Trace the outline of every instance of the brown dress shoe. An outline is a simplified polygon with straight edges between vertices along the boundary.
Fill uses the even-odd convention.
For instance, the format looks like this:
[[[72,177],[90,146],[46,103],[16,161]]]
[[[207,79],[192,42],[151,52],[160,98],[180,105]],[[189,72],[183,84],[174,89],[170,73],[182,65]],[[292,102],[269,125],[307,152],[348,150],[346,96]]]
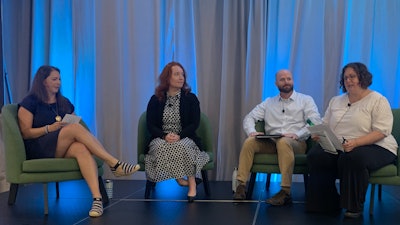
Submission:
[[[233,196],[233,199],[236,200],[245,200],[246,198],[246,189],[245,185],[239,185],[238,187],[237,185],[236,191]]]
[[[277,194],[273,196],[273,197],[266,200],[266,203],[270,204],[274,206],[281,206],[289,204],[293,203],[292,202],[292,200],[291,195],[283,190],[280,190]]]

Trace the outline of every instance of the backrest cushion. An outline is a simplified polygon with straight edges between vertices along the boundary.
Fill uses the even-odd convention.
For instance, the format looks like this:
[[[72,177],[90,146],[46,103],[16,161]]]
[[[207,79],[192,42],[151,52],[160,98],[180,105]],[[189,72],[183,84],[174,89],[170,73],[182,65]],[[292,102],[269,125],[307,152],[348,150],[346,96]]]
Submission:
[[[18,176],[22,171],[22,163],[26,158],[25,148],[21,133],[19,128],[17,116],[17,112],[18,108],[17,104],[11,104],[3,106],[2,111],[2,125],[4,139],[4,143],[6,162],[6,172],[7,180],[9,180],[13,177]]]
[[[400,109],[392,109],[393,117],[393,123],[392,134],[396,140],[398,145],[400,144]],[[399,161],[400,153],[400,149],[399,147],[397,152],[398,156],[397,164],[398,170],[398,175],[400,175],[400,159]]]
[[[392,109],[393,115],[393,125],[392,134],[396,140],[399,145],[400,143],[400,109]]]
[[[255,128],[257,132],[261,132],[265,133],[265,122],[263,121],[257,121],[255,125]]]
[[[201,143],[203,147],[203,150],[207,152],[213,152],[212,139],[212,132],[210,123],[208,117],[203,113],[201,113],[200,123],[198,128],[196,131],[197,136],[199,136],[201,140]]]
[[[147,147],[146,145],[148,144],[151,137],[151,136],[147,128],[146,117],[146,112],[143,112],[139,119],[138,126],[137,148],[138,160],[139,162],[139,158],[141,154],[145,154]]]

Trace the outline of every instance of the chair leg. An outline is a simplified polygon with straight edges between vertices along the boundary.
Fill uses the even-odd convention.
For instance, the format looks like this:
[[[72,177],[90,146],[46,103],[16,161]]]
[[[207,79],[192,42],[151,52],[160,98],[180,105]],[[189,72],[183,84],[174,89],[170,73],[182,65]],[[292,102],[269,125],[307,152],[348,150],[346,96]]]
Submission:
[[[305,193],[307,193],[308,181],[309,175],[307,174],[303,174],[304,185]]]
[[[252,197],[254,187],[257,173],[256,172],[252,172],[250,178],[248,187],[246,195],[246,199],[251,199]]]
[[[370,202],[369,213],[372,217],[373,214],[374,204],[374,196],[375,188],[375,184],[371,184],[370,197]]]
[[[60,195],[59,192],[59,182],[56,182],[56,197],[58,200]]]
[[[382,186],[380,183],[378,186],[378,200],[381,201],[382,199]]]
[[[146,182],[145,193],[144,197],[145,199],[149,199],[149,198],[152,188],[154,191],[156,183],[154,182],[152,182],[148,180]]]
[[[48,183],[43,183],[43,187],[44,199],[43,197],[44,201],[44,214],[47,215],[48,215]]]
[[[267,174],[266,187],[266,191],[270,191],[269,190],[271,179],[271,175],[273,174],[269,173]]]
[[[202,170],[201,173],[203,181],[204,191],[205,189],[205,194],[208,196],[210,196],[210,189],[209,184],[208,175],[206,170]]]
[[[19,185],[14,183],[11,183],[10,186],[8,201],[8,205],[13,205],[15,203],[18,190]]]
[[[103,180],[101,176],[98,176],[99,187],[102,198],[103,204],[106,205],[109,203],[109,198],[107,192],[106,192]]]

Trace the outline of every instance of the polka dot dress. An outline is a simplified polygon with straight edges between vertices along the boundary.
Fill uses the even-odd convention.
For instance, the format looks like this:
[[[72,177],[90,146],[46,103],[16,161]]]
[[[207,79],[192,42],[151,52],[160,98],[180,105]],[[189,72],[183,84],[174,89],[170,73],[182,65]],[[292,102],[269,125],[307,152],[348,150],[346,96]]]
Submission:
[[[171,143],[166,142],[164,139],[158,138],[151,140],[149,147],[149,151],[145,158],[146,172],[147,179],[154,182],[158,182],[170,179],[174,179],[183,178],[189,176],[199,176],[201,170],[205,164],[209,161],[209,157],[206,152],[201,151],[192,139],[186,137],[177,142]],[[169,133],[171,132],[179,134],[181,131],[179,108],[180,102],[180,92],[176,96],[168,96],[164,109],[163,118],[163,128],[164,132]]]

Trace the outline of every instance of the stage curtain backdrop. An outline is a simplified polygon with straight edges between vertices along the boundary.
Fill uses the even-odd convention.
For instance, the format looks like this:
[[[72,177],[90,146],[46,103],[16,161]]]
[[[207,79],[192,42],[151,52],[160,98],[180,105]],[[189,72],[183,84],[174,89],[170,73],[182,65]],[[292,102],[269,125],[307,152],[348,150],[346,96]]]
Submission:
[[[399,107],[400,79],[399,59],[400,53],[400,0],[329,0],[321,1],[299,0],[249,0],[243,1],[221,0],[82,0],[37,0],[33,1],[17,0],[2,0],[4,65],[9,82],[5,85],[11,89],[12,102],[19,102],[28,92],[33,75],[40,65],[49,64],[60,67],[62,78],[62,93],[71,100],[76,107],[76,113],[82,116],[92,131],[112,154],[126,161],[136,162],[136,142],[138,118],[144,111],[157,83],[157,78],[164,65],[171,61],[180,61],[187,71],[188,82],[201,101],[201,110],[208,115],[212,122],[216,168],[210,175],[213,180],[230,180],[233,168],[237,166],[240,149],[245,137],[242,127],[242,119],[253,107],[267,97],[278,93],[274,83],[275,72],[285,67],[294,73],[295,90],[313,96],[323,116],[330,97],[340,94],[338,79],[342,65],[356,60],[365,63],[374,74],[372,88],[386,96],[393,107]],[[129,179],[144,179],[143,172]]]

